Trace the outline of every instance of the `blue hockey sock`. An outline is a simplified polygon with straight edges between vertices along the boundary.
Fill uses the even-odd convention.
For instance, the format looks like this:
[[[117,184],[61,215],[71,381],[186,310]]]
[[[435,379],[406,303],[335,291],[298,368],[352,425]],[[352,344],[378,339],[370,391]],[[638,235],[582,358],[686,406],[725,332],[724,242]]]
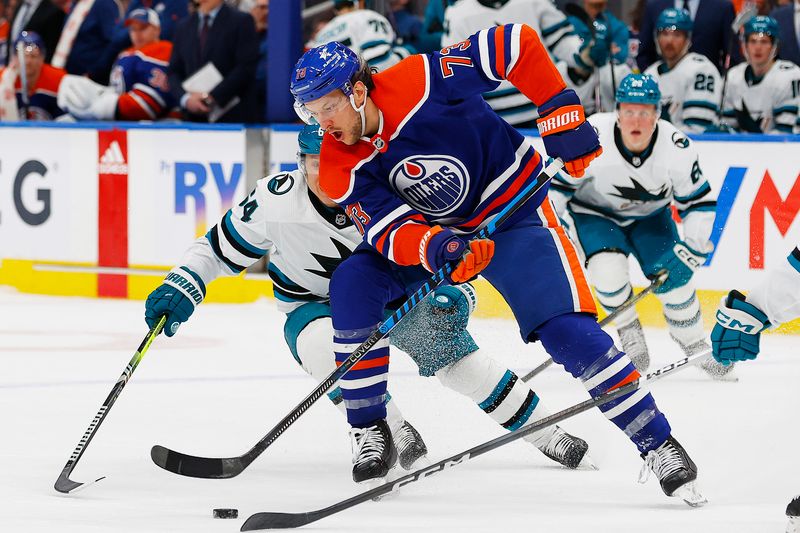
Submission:
[[[341,378],[339,385],[347,414],[347,419],[352,427],[368,427],[378,420],[386,418],[386,406],[389,353],[389,338],[383,338],[374,345],[372,349]],[[334,331],[335,354],[337,366],[347,359],[356,348],[367,339],[375,327],[362,330],[338,330]]]

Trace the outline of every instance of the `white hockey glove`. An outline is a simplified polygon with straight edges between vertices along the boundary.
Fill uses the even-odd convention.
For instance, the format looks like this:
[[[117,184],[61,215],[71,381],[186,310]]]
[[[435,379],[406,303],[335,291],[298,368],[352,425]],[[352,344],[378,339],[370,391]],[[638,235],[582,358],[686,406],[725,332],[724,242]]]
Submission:
[[[72,75],[67,75],[62,80],[58,90],[57,101],[58,106],[80,120],[113,120],[119,96],[114,89],[99,84],[85,77]]]

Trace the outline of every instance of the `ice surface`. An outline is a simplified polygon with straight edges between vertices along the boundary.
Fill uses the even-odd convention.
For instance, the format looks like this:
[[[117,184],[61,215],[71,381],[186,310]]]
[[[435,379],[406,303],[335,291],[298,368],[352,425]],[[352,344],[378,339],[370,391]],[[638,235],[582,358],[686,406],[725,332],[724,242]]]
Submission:
[[[256,511],[304,511],[324,507],[360,491],[350,479],[350,454],[346,423],[324,397],[237,479],[203,480],[180,477],[155,467],[148,456],[155,442],[188,453],[216,456],[242,454],[312,389],[315,383],[298,368],[282,340],[283,319],[271,300],[249,305],[202,305],[174,338],[159,337],[150,349],[71,477],[84,482],[104,475],[108,478],[74,495],[60,495],[51,487],[71,452],[145,334],[142,302],[33,296],[0,287],[0,461],[0,532],[236,532],[245,518]],[[369,502],[304,528],[308,530],[388,533],[405,531],[648,532],[781,532],[785,526],[784,510],[791,497],[800,492],[799,426],[793,421],[800,401],[800,338],[767,334],[759,360],[739,366],[740,383],[714,383],[697,369],[688,369],[653,385],[654,396],[673,424],[674,433],[699,466],[701,487],[711,503],[697,510],[662,494],[654,477],[644,486],[636,482],[641,462],[632,444],[595,410],[562,423],[564,428],[586,439],[599,470],[568,471],[553,464],[530,445],[521,440],[409,487],[382,502]],[[399,353],[392,358],[390,390],[407,418],[420,430],[435,461],[502,434],[502,430],[466,399],[442,388],[436,380],[417,377],[410,359]],[[545,359],[540,346],[523,346],[513,322],[501,320],[472,320],[471,328],[479,344],[522,374]],[[535,388],[553,412],[586,398],[581,386],[555,365],[534,380]],[[646,330],[654,368],[682,356],[664,330]],[[213,520],[212,508],[238,507],[239,520]]]

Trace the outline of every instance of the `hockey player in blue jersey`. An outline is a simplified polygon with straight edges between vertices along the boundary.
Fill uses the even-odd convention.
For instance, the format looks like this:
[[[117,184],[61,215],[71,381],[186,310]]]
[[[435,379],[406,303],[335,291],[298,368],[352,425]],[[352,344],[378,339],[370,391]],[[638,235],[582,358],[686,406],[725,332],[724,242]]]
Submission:
[[[307,51],[298,62],[290,85],[299,114],[316,120],[327,133],[321,152],[321,186],[325,192],[345,209],[364,234],[364,241],[333,275],[330,288],[337,361],[342,361],[375,330],[387,302],[404,296],[422,280],[451,260],[455,262],[450,281],[459,283],[481,274],[500,292],[512,309],[525,342],[540,340],[552,358],[582,382],[592,396],[637,379],[638,370],[597,324],[595,304],[578,257],[543,190],[498,228],[492,239],[471,240],[542,168],[541,157],[523,136],[492,112],[480,96],[507,79],[540,108],[539,128],[549,155],[563,159],[567,172],[579,178],[592,160],[602,152],[595,131],[586,123],[579,99],[565,85],[534,30],[524,25],[502,25],[478,32],[466,40],[430,54],[411,56],[387,71],[375,75],[349,50],[333,43]],[[668,496],[679,496],[694,506],[706,501],[695,491],[696,467],[671,432],[671,427],[648,391],[640,390],[603,406],[600,410],[632,440]],[[350,425],[367,433],[372,443],[368,453],[354,449],[354,475],[365,479],[384,476],[392,464],[394,454],[384,420],[389,345],[377,345],[341,380]]]
[[[279,173],[259,180],[254,190],[205,235],[192,244],[183,257],[181,263],[147,299],[145,318],[151,328],[162,314],[169,315],[164,331],[171,337],[204,298],[206,285],[218,276],[238,274],[269,251],[269,272],[280,311],[285,312],[284,336],[291,353],[304,370],[320,382],[335,370],[333,335],[328,290],[331,274],[361,241],[361,235],[344,213],[319,187],[319,154],[323,136],[318,126],[306,126],[299,134],[298,170]],[[392,334],[391,341],[410,355],[424,376],[436,376],[447,387],[467,396],[504,428],[511,430],[549,415],[539,397],[510,370],[502,366],[480,350],[466,330],[469,315],[475,304],[475,294],[468,285],[442,287],[421,303]],[[577,468],[588,449],[586,442],[553,425],[525,438],[548,457],[569,468]],[[387,410],[387,423],[397,447],[398,463],[407,470],[426,453],[426,446],[415,429],[404,418],[387,393],[384,404]],[[343,410],[342,391],[338,387],[328,394],[334,404]],[[363,432],[356,430],[353,434],[354,446],[367,446]],[[424,342],[419,342],[418,329],[428,332]],[[487,378],[485,369],[492,369],[496,381]]]

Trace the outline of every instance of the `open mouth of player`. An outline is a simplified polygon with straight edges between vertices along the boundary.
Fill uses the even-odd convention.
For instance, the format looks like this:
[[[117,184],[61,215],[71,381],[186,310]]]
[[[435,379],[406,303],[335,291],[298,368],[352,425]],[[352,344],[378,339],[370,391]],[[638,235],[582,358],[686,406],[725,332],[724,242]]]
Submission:
[[[332,135],[337,141],[341,141],[343,135],[341,130],[330,130],[328,133]]]

